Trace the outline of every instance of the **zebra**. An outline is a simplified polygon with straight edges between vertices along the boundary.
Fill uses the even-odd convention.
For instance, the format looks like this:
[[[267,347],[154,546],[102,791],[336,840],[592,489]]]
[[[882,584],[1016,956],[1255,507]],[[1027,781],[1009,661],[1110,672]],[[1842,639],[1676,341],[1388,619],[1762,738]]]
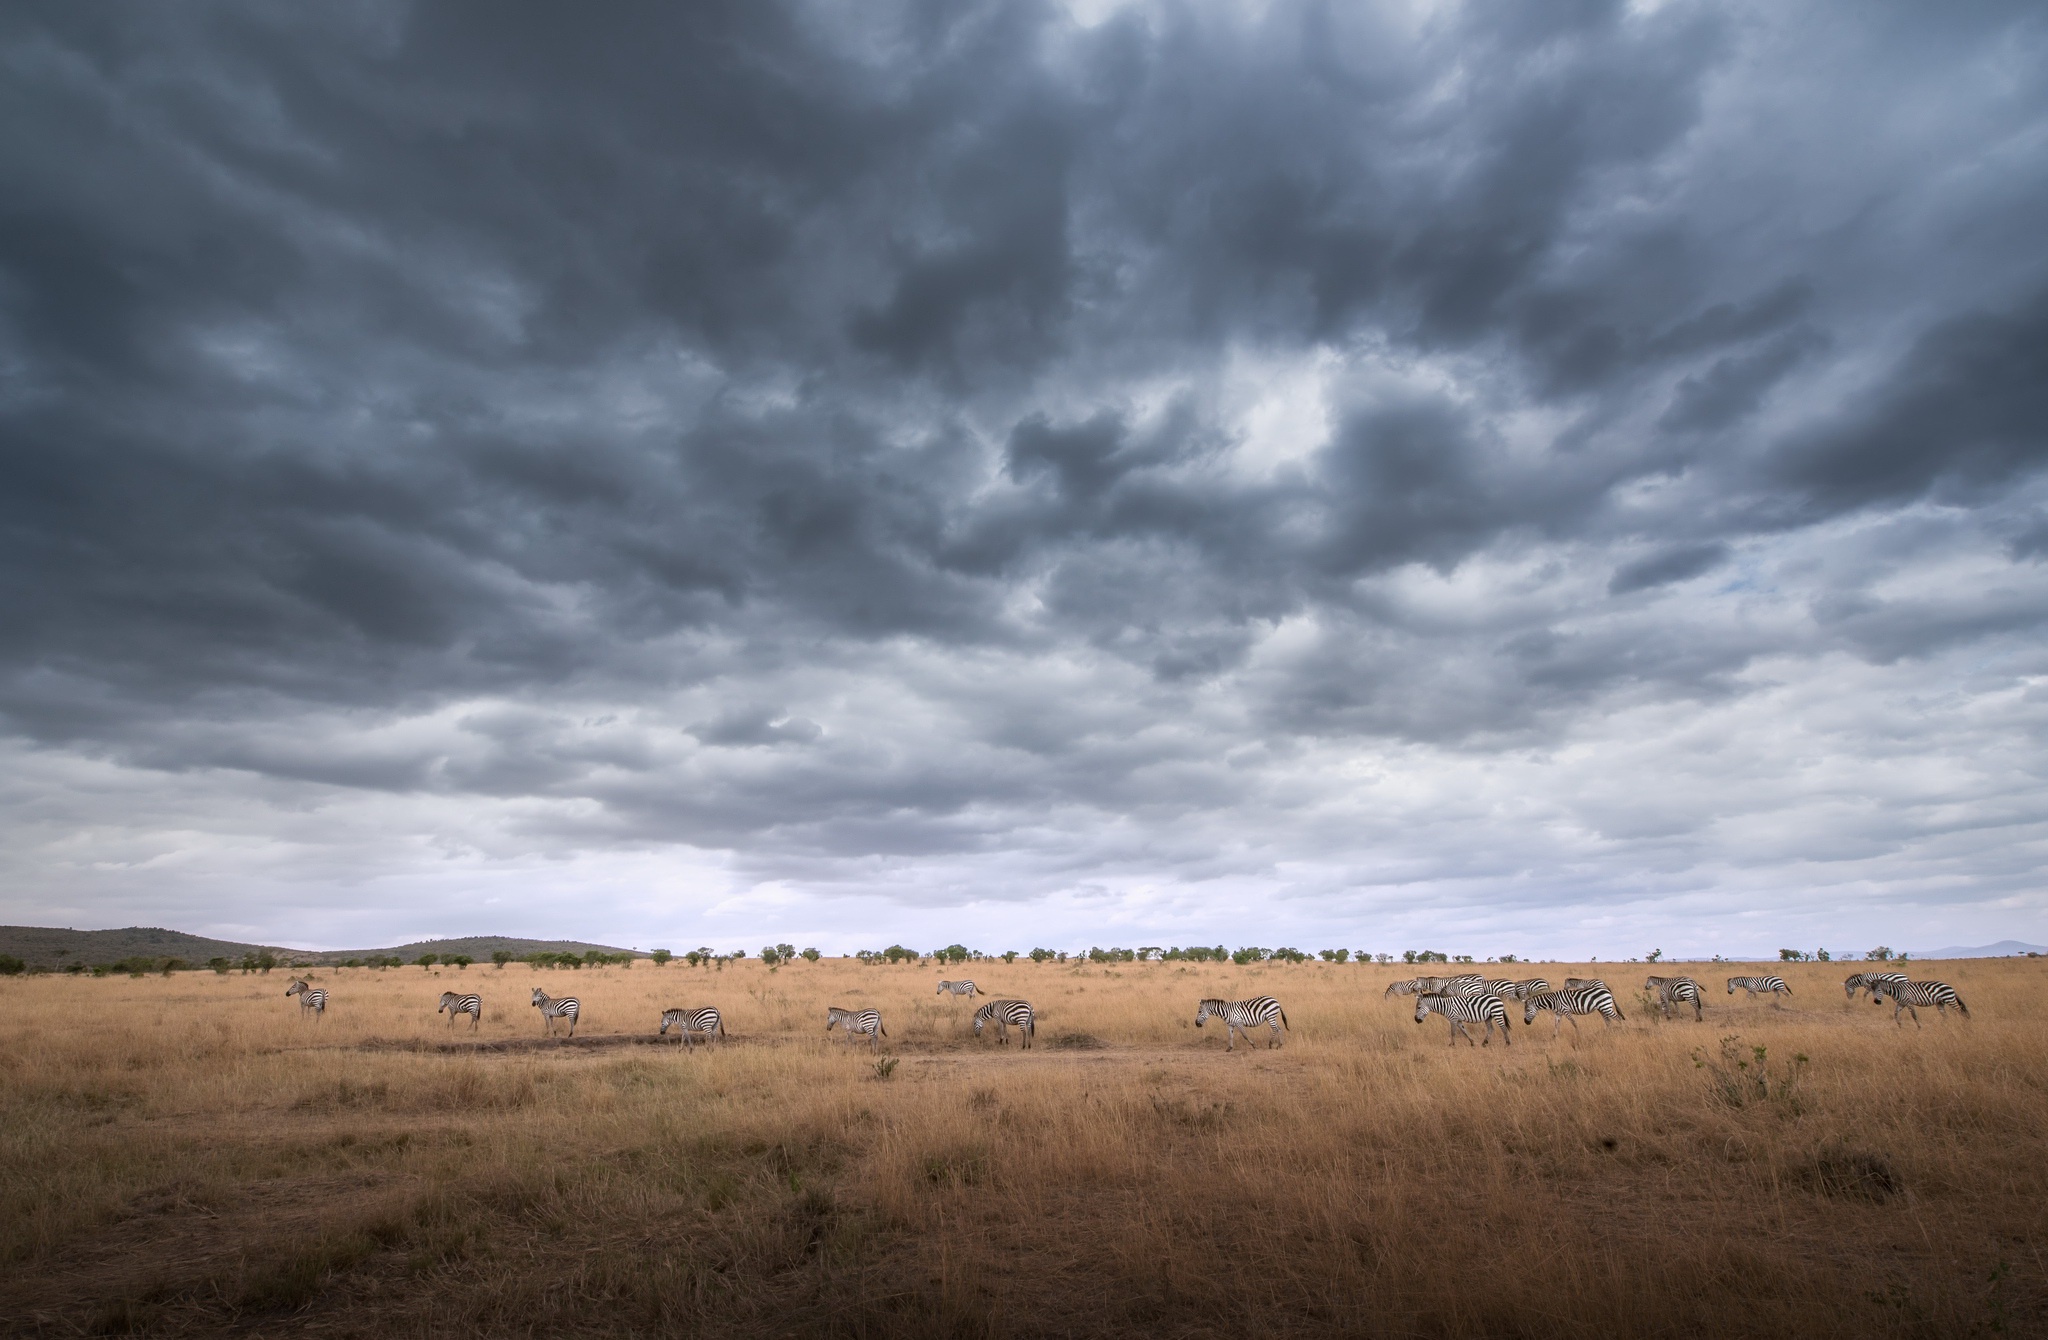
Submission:
[[[1393,982],[1386,989],[1384,997],[1389,999],[1400,996],[1414,996],[1421,990],[1420,979],[1405,979]]]
[[[943,980],[938,983],[938,991],[934,994],[945,994],[950,993],[956,997],[964,995],[971,999],[976,995],[978,988],[972,980],[953,981]]]
[[[1655,992],[1664,1015],[1668,1019],[1672,1003],[1690,1003],[1695,1008],[1696,1022],[1703,1021],[1703,1006],[1702,995],[1698,983],[1688,976],[1665,977],[1653,975],[1646,978],[1645,988]]]
[[[993,1023],[1000,1044],[1006,1045],[1008,1028],[1014,1026],[1020,1033],[1020,1049],[1030,1049],[1035,1032],[1035,1011],[1029,1003],[1021,1000],[1006,999],[989,1002],[978,1009],[973,1020],[973,1032],[978,1037],[982,1033],[984,1026]]]
[[[1417,996],[1415,1020],[1419,1026],[1433,1012],[1440,1014],[1449,1022],[1451,1031],[1450,1045],[1455,1046],[1456,1036],[1463,1035],[1470,1044],[1472,1040],[1464,1025],[1469,1022],[1484,1022],[1486,1026],[1485,1045],[1489,1045],[1494,1027],[1498,1024],[1505,1045],[1511,1045],[1506,1007],[1499,997],[1485,993],[1460,995],[1441,993],[1425,993]]]
[[[1946,1008],[1953,1005],[1966,1020],[1970,1017],[1967,1007],[1953,987],[1938,981],[1928,980],[1899,983],[1888,981],[1877,983],[1872,998],[1874,1004],[1880,994],[1891,998],[1895,1003],[1894,1022],[1902,1027],[1899,1016],[1903,1012],[1911,1012],[1915,1018],[1916,1028],[1920,1027],[1916,1006],[1933,1006],[1945,1020]]]
[[[849,1044],[859,1035],[870,1035],[872,1048],[878,1051],[880,1036],[887,1036],[879,1011],[872,1009],[852,1010],[836,1007],[828,1007],[826,1029],[828,1033],[836,1024],[845,1028]]]
[[[715,1007],[692,1008],[674,1008],[663,1010],[658,1034],[665,1035],[673,1025],[678,1029],[685,1050],[690,1047],[693,1033],[703,1033],[708,1047],[714,1033],[722,1043],[726,1036],[720,1013]]]
[[[1906,984],[1909,980],[1906,974],[1888,972],[1870,973],[1853,973],[1845,979],[1845,992],[1848,999],[1853,1000],[1859,990],[1868,991],[1874,1003],[1882,983]]]
[[[1520,981],[1515,984],[1516,988],[1517,999],[1525,1001],[1532,995],[1551,991],[1552,987],[1545,979],[1537,977]]]
[[[307,1012],[311,1011],[316,1022],[323,1016],[328,1000],[328,993],[325,989],[312,987],[306,980],[295,978],[285,991],[287,997],[298,996],[303,1018]]]
[[[538,988],[532,990],[531,1004],[540,1009],[547,1032],[551,1035],[554,1022],[557,1018],[566,1018],[569,1022],[569,1036],[573,1037],[574,1030],[580,1015],[580,1001],[573,997],[551,998]]]
[[[1788,984],[1780,976],[1767,975],[1763,976],[1731,977],[1727,979],[1727,993],[1732,996],[1739,988],[1747,992],[1747,998],[1753,1000],[1759,992],[1789,996],[1793,994]]]
[[[456,1017],[464,1013],[472,1014],[474,1031],[480,1026],[481,1010],[480,996],[473,994],[461,995],[452,991],[447,991],[442,994],[437,1012],[448,1011],[451,1028]]]
[[[1577,987],[1533,992],[1523,998],[1525,1026],[1532,1026],[1538,1012],[1548,1009],[1555,1014],[1554,1035],[1569,1018],[1578,1032],[1575,1015],[1599,1013],[1610,1028],[1617,1020],[1625,1021],[1610,990],[1601,984],[1586,984]]]
[[[1595,986],[1611,990],[1603,979],[1589,978],[1567,977],[1564,981],[1565,989],[1571,989],[1590,986]]]
[[[1263,995],[1241,1001],[1227,1002],[1213,997],[1199,1001],[1195,1024],[1199,1029],[1209,1017],[1221,1018],[1226,1024],[1228,1052],[1234,1050],[1235,1037],[1241,1032],[1249,1039],[1251,1029],[1263,1024],[1270,1029],[1269,1049],[1280,1045],[1282,1027],[1292,1031],[1281,1006],[1273,997]]]
[[[1483,984],[1483,993],[1496,996],[1504,1000],[1520,1000],[1520,983],[1506,979],[1486,979]]]

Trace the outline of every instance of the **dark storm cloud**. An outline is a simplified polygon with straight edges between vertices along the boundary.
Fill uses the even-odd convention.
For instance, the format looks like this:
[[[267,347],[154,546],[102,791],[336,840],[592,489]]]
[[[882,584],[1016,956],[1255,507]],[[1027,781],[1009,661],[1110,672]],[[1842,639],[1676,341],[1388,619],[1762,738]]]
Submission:
[[[223,770],[318,786],[557,805],[512,825],[569,846],[693,841],[818,882],[832,860],[954,852],[1043,871],[1120,867],[1119,824],[1147,824],[1171,870],[1273,869],[1251,814],[1338,804],[1341,750],[1548,748],[1621,711],[1741,711],[1760,661],[1905,666],[1969,644],[2030,666],[2048,407],[2048,176],[2041,161],[2043,25],[2033,9],[1570,3],[1508,7],[1144,4],[1081,19],[1058,6],[646,5],[591,19],[564,7],[17,7],[0,35],[0,711],[13,734],[59,755],[188,776]],[[1632,833],[1683,833],[1711,822],[1707,802],[1615,822]],[[1318,820],[1308,846],[1341,865],[1347,823]]]

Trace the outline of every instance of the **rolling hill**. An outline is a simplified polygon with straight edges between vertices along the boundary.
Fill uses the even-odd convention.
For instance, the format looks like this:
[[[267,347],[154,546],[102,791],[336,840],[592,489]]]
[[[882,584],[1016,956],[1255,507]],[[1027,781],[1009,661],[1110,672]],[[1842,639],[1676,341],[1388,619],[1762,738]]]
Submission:
[[[584,954],[594,949],[613,954],[637,952],[588,942],[480,936],[421,941],[390,947],[324,951],[224,941],[163,928],[144,927],[98,930],[0,925],[0,955],[16,957],[31,967],[61,968],[73,963],[108,964],[136,958],[180,959],[195,968],[218,956],[238,960],[245,955],[268,953],[284,963],[329,965],[372,956],[399,957],[409,962],[425,953],[466,955],[486,962],[493,951],[504,949],[518,956],[536,952]]]

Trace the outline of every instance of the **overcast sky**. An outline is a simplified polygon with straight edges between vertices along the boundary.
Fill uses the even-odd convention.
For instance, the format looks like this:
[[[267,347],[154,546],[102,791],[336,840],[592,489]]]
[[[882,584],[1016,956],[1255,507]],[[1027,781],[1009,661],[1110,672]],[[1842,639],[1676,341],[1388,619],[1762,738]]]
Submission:
[[[967,3],[544,5],[50,4],[0,14],[0,920],[88,927],[142,923],[319,948],[488,931],[679,947],[1213,943],[1608,956],[2048,940],[2048,24],[2038,3]]]

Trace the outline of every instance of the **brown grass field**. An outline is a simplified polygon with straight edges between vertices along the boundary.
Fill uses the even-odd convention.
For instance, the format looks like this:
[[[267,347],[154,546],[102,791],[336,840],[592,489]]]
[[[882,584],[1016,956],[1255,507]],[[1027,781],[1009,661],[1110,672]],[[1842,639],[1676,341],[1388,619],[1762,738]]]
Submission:
[[[1798,995],[1782,1009],[1721,994],[1732,965],[1683,965],[1711,990],[1706,1022],[1660,1021],[1637,997],[1644,965],[1597,964],[1630,1017],[1624,1027],[1515,1028],[1512,1048],[1446,1047],[1446,1025],[1380,995],[1396,968],[1348,965],[973,966],[976,980],[1041,1009],[1036,1049],[970,1037],[970,1004],[932,995],[939,969],[830,962],[766,968],[317,970],[334,1003],[317,1024],[282,995],[290,974],[0,981],[0,1323],[9,1334],[983,1336],[1943,1336],[2048,1333],[2048,962],[2008,960],[1912,966],[1958,987],[1975,1015],[1894,1027],[1889,1008],[1844,1001],[1845,964],[1778,965]],[[1284,1047],[1225,1051],[1221,1028],[1190,1026],[1198,997],[1279,997],[1292,1022]],[[732,1041],[692,1055],[650,1041],[664,1005],[721,1007]],[[822,1028],[832,1003],[881,1008],[892,1072]],[[527,994],[535,983],[585,1004],[575,1045],[546,1041]],[[479,990],[487,1010],[477,1036],[433,1012],[442,989]],[[1561,980],[1571,966],[1503,969]]]

